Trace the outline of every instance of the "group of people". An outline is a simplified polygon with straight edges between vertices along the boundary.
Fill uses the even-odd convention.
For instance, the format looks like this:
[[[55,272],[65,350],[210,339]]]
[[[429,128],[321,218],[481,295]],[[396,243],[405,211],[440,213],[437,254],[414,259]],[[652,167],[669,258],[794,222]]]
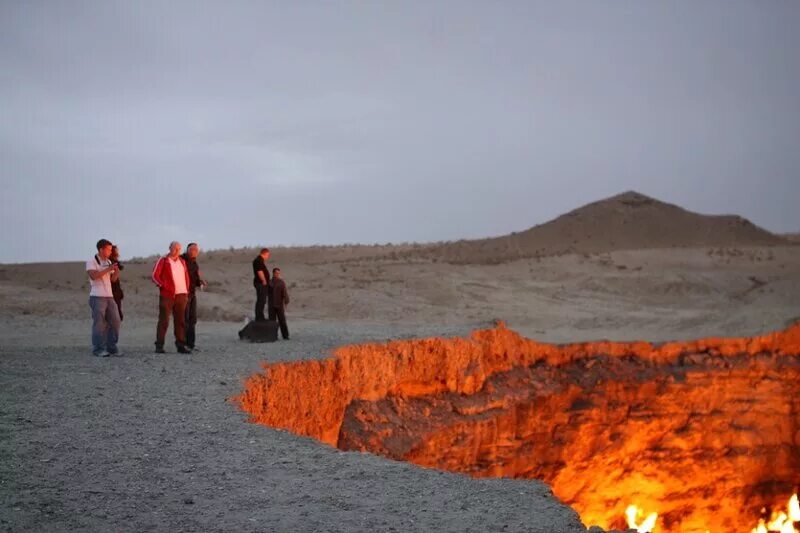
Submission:
[[[181,254],[182,245],[174,240],[170,245],[168,254],[158,259],[152,272],[152,280],[159,290],[159,315],[156,332],[155,353],[165,353],[164,345],[171,315],[173,319],[175,342],[178,353],[190,354],[195,348],[195,330],[197,319],[197,306],[196,291],[208,285],[202,277],[197,260],[199,253],[199,246],[195,243],[189,243],[186,253]]]
[[[254,277],[253,282],[256,293],[255,316],[255,321],[272,320],[277,319],[283,339],[289,339],[289,333],[284,310],[289,303],[289,296],[287,288],[282,276],[280,268],[272,268],[272,279],[266,263],[270,255],[269,248],[262,248],[259,254],[252,262]],[[264,309],[267,305],[268,313],[265,318]]]
[[[190,354],[196,349],[197,300],[196,291],[204,289],[207,285],[197,261],[200,250],[197,243],[190,243],[182,255],[182,244],[175,241],[170,244],[168,254],[158,259],[153,269],[151,278],[159,290],[159,315],[156,331],[155,352],[163,355],[166,335],[172,317],[176,349],[179,353]],[[120,274],[124,267],[120,262],[118,248],[105,238],[96,242],[97,253],[85,264],[90,284],[89,304],[92,316],[92,354],[99,357],[117,356],[121,355],[117,345],[123,317],[122,307],[124,296],[121,285]],[[271,276],[266,264],[270,251],[264,248],[253,262],[254,282],[256,289],[256,320],[265,320],[264,307],[269,304],[268,316],[270,320],[278,320],[283,338],[288,340],[289,336],[285,313],[290,298],[279,268],[274,268]]]

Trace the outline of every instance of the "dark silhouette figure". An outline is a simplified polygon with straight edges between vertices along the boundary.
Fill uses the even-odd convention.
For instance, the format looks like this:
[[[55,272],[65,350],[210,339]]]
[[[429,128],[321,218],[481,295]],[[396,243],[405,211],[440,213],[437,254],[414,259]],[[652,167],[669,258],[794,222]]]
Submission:
[[[268,299],[269,283],[269,272],[266,263],[270,255],[269,249],[263,248],[252,263],[254,276],[253,282],[256,292],[255,315],[255,320],[260,321],[265,320],[264,309]]]
[[[285,282],[281,276],[281,272],[279,268],[274,268],[272,282],[270,288],[269,319],[274,321],[277,317],[281,333],[283,339],[289,340],[289,332],[285,314],[285,310],[290,301],[287,287]]]

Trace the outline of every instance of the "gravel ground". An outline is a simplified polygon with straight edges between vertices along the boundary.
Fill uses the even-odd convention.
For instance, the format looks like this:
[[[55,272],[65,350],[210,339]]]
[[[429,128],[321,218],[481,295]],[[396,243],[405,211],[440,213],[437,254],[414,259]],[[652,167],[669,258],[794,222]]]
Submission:
[[[585,531],[574,511],[555,500],[547,486],[538,482],[496,479],[479,480],[391,461],[368,454],[343,452],[292,434],[252,424],[227,398],[240,392],[243,378],[258,370],[260,362],[321,357],[331,348],[346,343],[416,336],[465,334],[477,324],[439,328],[364,323],[290,322],[294,339],[262,346],[238,342],[235,323],[200,323],[198,345],[203,351],[189,356],[152,354],[153,321],[125,320],[121,343],[125,357],[100,359],[89,355],[89,319],[50,319],[44,331],[39,318],[0,318],[0,428],[0,527],[7,531],[407,531],[478,532],[503,531],[556,532]]]

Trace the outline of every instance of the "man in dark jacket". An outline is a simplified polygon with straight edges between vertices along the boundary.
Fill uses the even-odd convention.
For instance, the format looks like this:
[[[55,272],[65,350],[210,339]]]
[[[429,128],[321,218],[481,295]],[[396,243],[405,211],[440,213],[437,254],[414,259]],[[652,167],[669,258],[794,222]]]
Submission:
[[[187,266],[189,281],[188,294],[186,312],[186,344],[189,349],[196,350],[195,346],[197,315],[197,303],[196,292],[198,289],[202,290],[207,284],[203,278],[197,260],[199,253],[199,246],[195,243],[190,243],[187,247],[186,251],[182,256]]]
[[[285,309],[289,302],[289,296],[285,281],[281,278],[281,270],[277,267],[273,269],[273,275],[272,282],[270,286],[270,294],[269,319],[274,321],[277,317],[280,326],[281,334],[284,340],[289,340],[289,333],[285,315]]]
[[[254,276],[253,282],[256,292],[255,315],[255,320],[260,321],[265,320],[264,310],[267,300],[269,285],[269,271],[265,263],[271,254],[268,248],[263,248],[252,263]]]

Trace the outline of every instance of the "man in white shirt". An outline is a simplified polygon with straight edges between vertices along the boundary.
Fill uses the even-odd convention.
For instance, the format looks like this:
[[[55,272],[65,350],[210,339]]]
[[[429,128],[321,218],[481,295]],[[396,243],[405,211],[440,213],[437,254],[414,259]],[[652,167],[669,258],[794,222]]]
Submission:
[[[186,342],[186,312],[190,283],[187,265],[181,255],[181,244],[175,241],[170,243],[169,254],[160,258],[155,264],[152,275],[152,280],[159,288],[159,316],[156,334],[155,353],[165,353],[164,346],[166,333],[169,326],[170,314],[173,318],[176,347],[178,352],[188,354],[192,353]]]
[[[86,262],[86,269],[90,283],[90,291],[89,304],[93,318],[92,335],[93,355],[100,357],[107,357],[111,355],[120,355],[117,346],[121,322],[117,305],[113,297],[111,282],[119,280],[119,271],[117,266],[109,260],[112,250],[112,243],[104,238],[97,242],[97,253],[93,258]]]

